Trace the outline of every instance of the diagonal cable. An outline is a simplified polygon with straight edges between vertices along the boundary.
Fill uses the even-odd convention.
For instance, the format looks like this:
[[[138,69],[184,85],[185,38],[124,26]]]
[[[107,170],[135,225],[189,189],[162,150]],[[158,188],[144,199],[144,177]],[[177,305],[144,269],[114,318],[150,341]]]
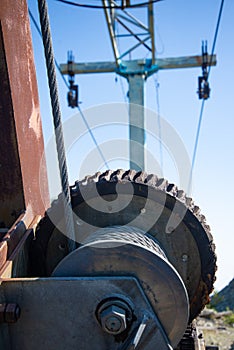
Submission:
[[[40,29],[30,9],[28,7],[28,11],[31,19],[37,31],[41,38],[42,38],[42,34]],[[56,67],[60,73],[62,78],[64,82],[67,87],[68,89],[69,87],[69,85],[66,80],[60,69],[60,67],[55,57],[54,60]]]
[[[61,116],[58,93],[57,80],[55,68],[54,57],[50,27],[47,5],[45,0],[38,0],[38,7],[40,16],[41,30],[44,47],[45,56],[47,69],[48,81],[49,88],[50,92],[51,103],[53,118],[57,152],[60,174],[63,195],[64,211],[65,224],[66,234],[69,239],[68,244],[69,251],[72,251],[75,247],[75,232],[74,227],[73,214],[71,205],[70,190],[69,184],[64,141],[62,125]]]
[[[203,116],[204,108],[205,104],[205,100],[203,99],[201,106],[200,112],[197,129],[196,134],[194,147],[191,167],[189,180],[188,193],[191,191],[192,178],[195,164],[197,153],[198,146],[201,128]],[[211,70],[211,66],[214,54],[217,39],[220,26],[220,23],[223,9],[224,1],[225,0],[221,0],[221,2],[216,27],[212,48],[211,59],[209,63],[209,67],[207,80],[207,82],[210,75]]]
[[[163,166],[164,168],[163,161],[163,154],[162,139],[162,135],[161,118],[160,106],[159,95],[159,85],[158,78],[155,77],[154,81],[155,81],[156,96],[157,110],[157,114],[158,130],[159,142],[160,160],[161,172],[162,170],[162,177],[163,175]]]
[[[78,106],[77,108],[81,116],[84,123],[85,123],[86,127],[87,128],[94,143],[97,148],[98,151],[107,169],[111,169],[110,168],[107,161],[106,160],[102,151],[100,147],[97,142],[96,138],[95,138],[93,133],[84,115],[84,114],[81,109],[79,105]]]

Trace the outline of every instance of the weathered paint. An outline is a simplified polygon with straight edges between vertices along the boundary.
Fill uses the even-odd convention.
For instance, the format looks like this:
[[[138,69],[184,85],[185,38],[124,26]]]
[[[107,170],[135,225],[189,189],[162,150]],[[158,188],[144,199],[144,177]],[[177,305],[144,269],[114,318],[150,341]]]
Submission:
[[[22,239],[29,225],[37,215],[43,215],[49,204],[49,195],[45,161],[43,157],[44,146],[40,114],[38,92],[29,20],[26,0],[2,0],[0,8],[0,92],[0,211],[0,227],[12,227],[0,242],[0,270]]]
[[[70,69],[76,74],[99,73],[111,73],[115,72],[121,75],[136,74],[145,74],[150,75],[162,69],[174,69],[183,68],[202,67],[202,56],[187,56],[183,57],[175,57],[156,59],[153,65],[152,60],[148,59],[139,60],[123,61],[121,63],[121,67],[118,69],[115,62],[97,62],[75,63],[68,67],[68,64],[60,64],[60,69],[63,74],[68,74]],[[217,62],[216,59],[216,55],[213,55],[212,60],[210,55],[208,55],[208,62],[211,62],[211,66],[215,66]]]
[[[44,149],[42,130],[41,124],[36,76],[33,57],[33,52],[26,0],[2,0],[0,10],[1,33],[0,42],[0,69],[1,77],[0,88],[1,92],[0,99],[0,190],[0,221],[8,227],[10,227],[19,215],[30,207],[32,217],[38,214],[42,216],[49,204],[49,199],[45,160],[41,161]],[[39,174],[41,174],[41,183],[39,180]]]

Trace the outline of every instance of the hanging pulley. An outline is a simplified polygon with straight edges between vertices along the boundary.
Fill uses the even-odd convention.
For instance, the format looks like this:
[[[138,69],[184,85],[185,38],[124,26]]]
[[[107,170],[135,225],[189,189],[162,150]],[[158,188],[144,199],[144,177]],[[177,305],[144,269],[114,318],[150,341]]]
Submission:
[[[208,61],[207,45],[207,41],[203,41],[202,44],[202,76],[199,76],[198,79],[198,93],[199,99],[203,99],[205,100],[209,98],[210,96],[210,89],[208,79],[208,72],[207,67],[209,62]]]
[[[72,51],[68,51],[68,62],[67,60],[68,68],[68,74],[69,90],[67,95],[68,105],[68,106],[72,108],[78,107],[78,85],[75,85],[75,74],[73,70],[74,58]]]

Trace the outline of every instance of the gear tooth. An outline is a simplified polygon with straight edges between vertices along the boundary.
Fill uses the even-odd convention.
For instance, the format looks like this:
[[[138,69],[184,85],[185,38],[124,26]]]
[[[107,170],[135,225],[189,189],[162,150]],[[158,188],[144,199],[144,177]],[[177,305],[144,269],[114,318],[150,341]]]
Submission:
[[[112,170],[106,170],[105,172],[100,174],[98,180],[98,181],[102,182],[100,181],[109,181],[111,176],[113,172]]]
[[[181,201],[185,203],[186,203],[186,196],[184,191],[182,190],[178,190],[177,193],[177,198]]]
[[[199,217],[200,220],[203,225],[204,227],[206,223],[206,219],[204,215],[202,214],[200,214]]]
[[[194,206],[194,202],[192,198],[190,197],[186,197],[186,206],[191,210],[192,210]]]
[[[211,230],[210,226],[208,224],[204,223],[204,225],[203,225],[206,230],[210,235],[211,236],[210,232]]]
[[[198,289],[196,298],[204,298],[191,304],[191,319],[197,315],[200,310],[204,307],[207,302],[207,296],[212,290],[215,279],[216,261],[215,247],[210,229],[206,222],[205,218],[200,212],[200,208],[194,204],[192,198],[186,196],[185,192],[177,188],[174,184],[170,184],[163,178],[159,178],[153,174],[148,174],[144,172],[137,172],[134,170],[127,170],[119,169],[115,171],[108,170],[103,173],[99,172],[91,176],[86,176],[82,181],[76,181],[74,185],[70,187],[72,202],[72,206],[77,207],[85,201],[82,195],[82,190],[89,194],[90,190],[96,186],[96,182],[102,183],[100,186],[100,196],[105,195],[105,181],[109,182],[108,184],[114,192],[115,184],[110,184],[110,182],[135,182],[136,189],[140,188],[142,183],[154,190],[152,193],[158,191],[164,192],[165,196],[174,196],[176,200],[180,201],[182,206],[188,209],[187,214],[183,223],[194,230],[198,227],[198,234],[203,236],[202,241],[203,245],[198,247],[201,248],[201,255],[203,260],[202,273],[200,281],[201,285],[204,284],[204,292]],[[55,199],[52,204],[43,217],[38,225],[36,233],[37,238],[34,250],[37,254],[32,254],[31,258],[38,263],[39,267],[43,269],[46,265],[47,244],[50,238],[53,233],[56,221],[64,217],[63,198],[61,193],[56,201]],[[39,276],[43,276],[47,273],[43,270]],[[196,232],[194,231],[193,235],[196,241]],[[191,222],[186,220],[192,217]],[[39,252],[41,254],[39,260],[38,256]]]
[[[133,177],[133,181],[137,183],[145,183],[145,179],[147,178],[147,173],[143,171],[138,171],[140,172],[136,172],[135,176]]]
[[[123,180],[132,181],[133,177],[135,176],[136,172],[135,170],[128,170],[123,174],[123,178],[122,178]]]
[[[74,192],[78,190],[79,190],[80,181],[76,180],[78,181],[75,181],[74,187],[72,188],[74,188]]]
[[[122,178],[124,174],[126,171],[123,169],[117,169],[117,170],[113,172],[110,178],[110,181],[117,182],[118,180],[122,180]]]
[[[193,213],[197,216],[201,215],[200,214],[200,208],[199,207],[195,205],[193,209]]]
[[[77,190],[79,190],[80,186],[86,186],[89,182],[90,175],[88,175],[84,177],[84,179],[75,182]]]
[[[168,184],[167,188],[167,192],[171,194],[176,197],[177,197],[177,195],[178,189],[176,185],[172,184]]]
[[[159,178],[157,182],[156,187],[161,190],[166,191],[168,185],[168,181],[163,178]]]
[[[153,174],[149,174],[145,180],[145,183],[152,187],[155,187],[157,183],[158,179],[157,175]]]
[[[87,181],[87,183],[98,182],[99,178],[102,173],[101,172],[97,172],[92,176],[88,176]]]

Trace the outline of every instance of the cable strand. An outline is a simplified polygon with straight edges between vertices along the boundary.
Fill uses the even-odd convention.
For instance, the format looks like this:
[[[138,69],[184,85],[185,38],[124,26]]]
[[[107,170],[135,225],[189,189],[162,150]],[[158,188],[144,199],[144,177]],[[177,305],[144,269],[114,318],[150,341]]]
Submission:
[[[56,0],[54,1],[60,2],[65,4],[74,6],[79,7],[87,8],[92,9],[123,9],[122,6],[109,6],[91,5],[87,4],[77,3],[73,1],[65,0]],[[147,6],[149,3],[150,2],[148,0],[147,2],[143,2],[136,4],[128,6],[128,8],[135,8]],[[152,0],[150,3],[156,3],[164,0]]]
[[[207,81],[211,70],[211,65],[213,61],[214,54],[217,38],[220,25],[221,18],[223,9],[224,1],[224,0],[221,1],[221,2],[218,18],[215,32],[212,48],[210,63],[209,63],[210,65],[208,70],[208,74]]]
[[[94,143],[97,148],[98,151],[107,169],[109,170],[110,168],[99,145],[98,144],[96,139],[86,119],[83,112],[82,111],[79,105],[78,106],[77,108],[81,116],[84,123],[85,123],[86,127],[87,128]]]
[[[159,94],[159,84],[158,79],[156,76],[154,80],[155,82],[156,95],[157,111],[157,119],[158,127],[159,143],[160,161],[160,168],[161,166],[162,175],[163,177],[163,166],[164,168],[163,161],[163,155],[162,140],[162,136],[161,119],[160,107]]]
[[[48,83],[50,92],[51,103],[53,118],[57,151],[58,160],[59,166],[60,176],[62,188],[64,207],[64,211],[66,234],[69,239],[68,244],[69,251],[72,251],[75,247],[75,235],[73,218],[73,214],[71,206],[70,190],[68,178],[68,174],[66,161],[64,140],[62,127],[60,106],[59,103],[57,81],[55,67],[54,58],[51,35],[47,5],[45,0],[38,0],[38,6],[40,18],[41,30],[42,37],[44,46],[44,50],[46,62],[48,79]]]

